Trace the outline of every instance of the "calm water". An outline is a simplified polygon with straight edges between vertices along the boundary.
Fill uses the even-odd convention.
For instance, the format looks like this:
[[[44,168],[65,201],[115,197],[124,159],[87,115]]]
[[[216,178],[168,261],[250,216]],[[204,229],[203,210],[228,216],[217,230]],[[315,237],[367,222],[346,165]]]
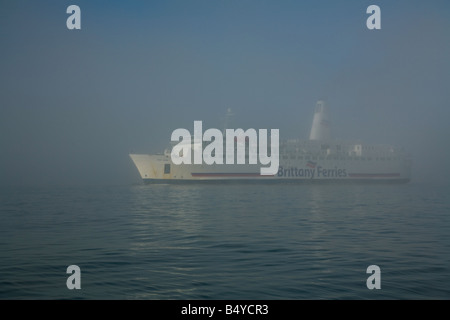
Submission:
[[[116,187],[14,188],[0,188],[0,299],[400,299],[450,299],[450,188],[429,184],[411,184],[402,185],[266,185],[240,184],[140,185]],[[368,290],[366,268],[374,264],[381,268],[381,290]],[[67,290],[68,265],[78,265],[81,270],[81,290]]]

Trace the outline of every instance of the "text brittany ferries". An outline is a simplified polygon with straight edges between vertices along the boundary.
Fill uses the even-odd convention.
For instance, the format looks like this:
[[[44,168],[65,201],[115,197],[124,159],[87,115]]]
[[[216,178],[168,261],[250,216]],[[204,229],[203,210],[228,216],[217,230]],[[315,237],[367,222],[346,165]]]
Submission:
[[[222,131],[215,129],[208,129],[203,133],[202,121],[194,121],[193,135],[186,129],[175,129],[171,135],[172,145],[162,154],[129,154],[145,183],[190,181],[234,180],[289,181],[375,181],[406,182],[410,180],[411,164],[410,157],[402,149],[387,145],[370,145],[355,141],[340,141],[331,138],[331,125],[324,101],[319,101],[316,105],[309,140],[289,140],[279,141],[279,129],[263,129],[226,129]],[[227,116],[231,116],[230,109]]]

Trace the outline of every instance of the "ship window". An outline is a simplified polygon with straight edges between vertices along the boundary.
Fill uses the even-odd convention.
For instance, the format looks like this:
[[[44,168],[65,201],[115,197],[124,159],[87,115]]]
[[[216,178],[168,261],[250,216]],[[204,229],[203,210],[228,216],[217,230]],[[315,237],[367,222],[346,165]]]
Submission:
[[[306,160],[310,160],[310,156],[306,156],[305,159]]]
[[[298,156],[298,158],[299,160],[303,160],[303,156]]]
[[[170,174],[170,164],[165,164],[164,167],[164,174]]]

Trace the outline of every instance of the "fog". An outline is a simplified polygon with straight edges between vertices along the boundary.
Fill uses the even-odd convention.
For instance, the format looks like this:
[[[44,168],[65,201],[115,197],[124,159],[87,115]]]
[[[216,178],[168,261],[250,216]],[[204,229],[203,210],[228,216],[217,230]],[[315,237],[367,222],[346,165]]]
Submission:
[[[239,1],[77,1],[0,1],[0,185],[114,185],[140,183],[139,174],[127,154],[161,152],[169,142],[172,131],[178,128],[193,129],[193,120],[202,120],[206,127],[222,128],[226,108],[232,108],[237,126],[244,128],[278,128],[282,138],[308,138],[316,100],[325,99],[333,121],[333,135],[341,139],[359,139],[366,142],[403,146],[413,157],[412,181],[448,182],[450,178],[449,160],[450,114],[450,3],[446,1]],[[81,9],[81,30],[68,30],[66,7],[76,3]],[[376,3],[381,9],[381,30],[368,30],[366,7]]]

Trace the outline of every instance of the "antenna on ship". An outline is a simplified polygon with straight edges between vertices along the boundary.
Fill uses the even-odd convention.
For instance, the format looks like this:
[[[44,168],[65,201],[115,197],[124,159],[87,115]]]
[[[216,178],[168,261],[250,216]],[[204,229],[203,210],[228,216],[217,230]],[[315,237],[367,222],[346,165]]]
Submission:
[[[314,116],[311,130],[310,135],[310,140],[330,140],[331,136],[328,109],[326,106],[325,101],[319,100],[316,104]]]
[[[228,108],[227,111],[226,115],[225,116],[224,127],[223,134],[225,134],[227,127],[228,129],[231,122],[231,117],[235,115],[234,114],[231,109],[232,108]]]

